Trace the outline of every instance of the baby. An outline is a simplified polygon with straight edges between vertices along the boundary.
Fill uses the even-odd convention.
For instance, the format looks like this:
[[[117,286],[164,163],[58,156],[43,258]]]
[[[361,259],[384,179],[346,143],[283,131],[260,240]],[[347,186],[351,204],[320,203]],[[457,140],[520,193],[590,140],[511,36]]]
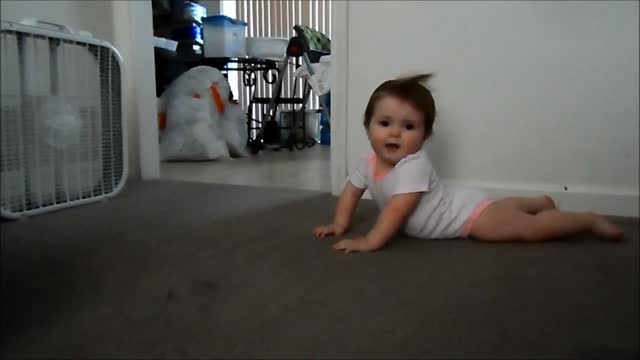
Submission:
[[[623,233],[603,216],[589,212],[573,212],[558,210],[553,200],[549,196],[533,197],[512,197],[496,200],[477,190],[458,188],[442,184],[422,144],[431,136],[436,112],[435,103],[430,91],[421,84],[430,78],[430,73],[412,77],[386,81],[373,92],[365,109],[364,124],[373,152],[349,175],[348,182],[338,200],[333,223],[315,228],[313,232],[316,236],[341,235],[348,231],[354,211],[361,197],[367,188],[381,211],[374,226],[365,236],[339,241],[332,246],[337,251],[374,251],[380,249],[400,230],[410,236],[429,239],[466,237],[489,242],[523,241],[530,242],[556,239],[584,232],[591,232],[605,239],[622,240]]]

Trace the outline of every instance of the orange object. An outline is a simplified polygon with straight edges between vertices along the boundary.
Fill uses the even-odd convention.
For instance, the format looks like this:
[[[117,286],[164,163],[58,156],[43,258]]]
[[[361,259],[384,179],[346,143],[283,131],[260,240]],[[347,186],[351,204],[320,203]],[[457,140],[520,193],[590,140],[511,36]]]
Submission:
[[[166,112],[161,112],[159,113],[158,114],[158,123],[159,129],[165,129],[166,127],[167,121],[167,117]]]
[[[217,108],[220,113],[224,113],[225,109],[224,101],[223,100],[215,84],[212,84],[210,88],[211,93],[215,104]]]

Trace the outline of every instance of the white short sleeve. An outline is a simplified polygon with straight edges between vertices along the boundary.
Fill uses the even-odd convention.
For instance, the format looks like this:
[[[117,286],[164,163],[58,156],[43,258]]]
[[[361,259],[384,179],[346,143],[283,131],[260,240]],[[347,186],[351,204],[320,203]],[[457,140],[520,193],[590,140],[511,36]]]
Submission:
[[[365,157],[364,159],[360,160],[357,167],[352,172],[348,179],[354,186],[360,189],[367,189],[368,185],[368,161]]]
[[[430,181],[433,170],[434,171],[430,161],[426,155],[426,151],[422,150],[406,157],[396,164],[394,171],[395,172],[394,183],[392,195],[418,192],[426,192],[430,191],[431,185]]]

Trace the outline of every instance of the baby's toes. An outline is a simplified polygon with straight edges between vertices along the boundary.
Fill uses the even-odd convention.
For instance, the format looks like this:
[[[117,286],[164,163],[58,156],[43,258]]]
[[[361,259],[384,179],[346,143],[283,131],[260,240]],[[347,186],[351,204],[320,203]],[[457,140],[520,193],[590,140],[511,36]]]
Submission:
[[[546,193],[543,197],[545,201],[546,209],[550,210],[555,209],[557,209],[557,206],[555,202],[551,196],[547,194]]]
[[[612,223],[607,220],[606,218],[600,217],[596,222],[594,229],[594,232],[598,235],[606,239],[611,240],[618,241],[624,239],[624,234],[621,229]]]

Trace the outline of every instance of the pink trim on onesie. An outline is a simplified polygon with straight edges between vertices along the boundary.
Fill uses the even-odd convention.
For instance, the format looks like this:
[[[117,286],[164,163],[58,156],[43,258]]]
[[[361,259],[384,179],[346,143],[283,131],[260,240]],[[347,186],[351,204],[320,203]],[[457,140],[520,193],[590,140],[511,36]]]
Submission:
[[[463,237],[467,238],[468,237],[474,222],[487,207],[497,200],[485,200],[475,207],[475,208],[471,214],[467,219],[463,227]]]
[[[377,158],[375,154],[375,153],[370,156],[368,161],[370,169],[371,169],[374,182],[379,182],[383,180],[385,176],[389,173],[390,170],[378,175],[375,174],[376,166],[377,162]]]

